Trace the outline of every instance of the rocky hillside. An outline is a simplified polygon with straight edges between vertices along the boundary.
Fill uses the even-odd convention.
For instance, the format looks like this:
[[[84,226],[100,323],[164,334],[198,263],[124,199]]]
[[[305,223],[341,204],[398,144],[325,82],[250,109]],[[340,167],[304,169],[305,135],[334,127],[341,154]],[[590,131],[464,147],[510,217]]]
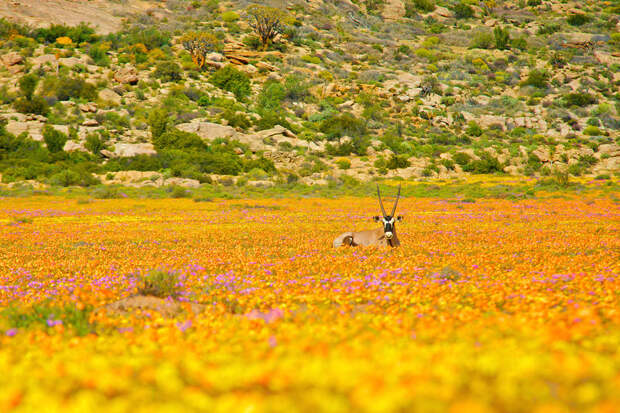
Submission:
[[[326,0],[275,1],[257,8],[247,1],[196,0],[71,2],[67,0],[46,0],[35,10],[24,1],[5,2],[0,9],[1,68],[0,111],[5,126],[0,127],[0,174],[5,185],[26,180],[66,186],[105,183],[195,186],[216,181],[261,186],[297,182],[311,185],[383,177],[411,179],[450,178],[469,174],[554,175],[564,179],[584,174],[611,180],[620,173],[620,3],[613,1]],[[257,11],[280,24],[266,42],[254,24]],[[62,4],[66,14],[49,12]]]

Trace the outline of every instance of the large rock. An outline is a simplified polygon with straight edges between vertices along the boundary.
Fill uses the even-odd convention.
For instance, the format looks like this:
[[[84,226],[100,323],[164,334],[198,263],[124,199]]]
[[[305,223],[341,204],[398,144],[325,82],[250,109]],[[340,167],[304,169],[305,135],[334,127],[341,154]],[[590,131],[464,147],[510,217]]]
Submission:
[[[100,91],[98,95],[101,100],[106,101],[112,103],[116,105],[120,105],[121,101],[121,96],[111,89],[105,88]]]
[[[135,144],[125,143],[116,143],[114,149],[114,154],[119,157],[132,157],[138,155],[156,155],[157,153],[154,147],[151,143],[139,143]]]
[[[114,78],[117,82],[125,84],[137,84],[139,79],[137,69],[132,66],[127,66],[120,69],[114,74]]]
[[[22,64],[24,59],[23,58],[19,53],[15,52],[11,52],[6,54],[1,57],[3,63],[6,67],[10,67],[15,65]]]
[[[606,155],[610,157],[620,157],[620,145],[616,144],[601,144],[603,145],[599,145],[597,153],[601,156]]]
[[[26,131],[32,139],[38,141],[43,141],[42,131],[44,124],[38,121],[16,121],[10,120],[6,126],[6,130],[10,133],[16,135],[16,136]]]
[[[86,148],[85,148],[81,142],[77,142],[69,140],[65,144],[63,150],[66,152],[71,152],[76,151],[87,152]]]
[[[53,67],[55,67],[57,63],[57,59],[56,59],[55,55],[49,54],[46,54],[39,56],[29,59],[33,66],[33,69],[37,69],[42,66],[49,64]]]
[[[200,182],[198,180],[192,179],[173,177],[174,178],[169,178],[164,181],[164,185],[168,186],[171,185],[184,187],[189,188],[197,188],[200,186]]]
[[[177,129],[187,132],[194,133],[206,140],[212,140],[218,138],[228,138],[235,137],[237,133],[234,128],[227,126],[209,122],[198,120],[193,120],[192,122],[176,125]]]

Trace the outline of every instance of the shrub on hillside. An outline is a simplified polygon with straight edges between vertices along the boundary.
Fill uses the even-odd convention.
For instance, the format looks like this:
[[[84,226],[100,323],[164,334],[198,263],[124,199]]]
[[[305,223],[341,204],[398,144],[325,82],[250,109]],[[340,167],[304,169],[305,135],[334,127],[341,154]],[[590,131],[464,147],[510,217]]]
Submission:
[[[549,73],[543,70],[537,69],[532,69],[528,75],[528,78],[521,84],[526,85],[532,86],[538,88],[546,88],[549,77]]]
[[[507,28],[503,28],[496,26],[493,32],[495,44],[495,47],[500,50],[503,50],[509,48],[510,42],[510,38],[509,33]]]
[[[468,126],[465,131],[468,135],[472,136],[477,137],[481,136],[483,132],[482,128],[474,121],[469,121]]]
[[[582,14],[571,14],[567,19],[567,23],[573,26],[580,26],[585,24],[591,20],[591,19],[588,15]]]
[[[95,33],[95,29],[84,23],[80,23],[79,25],[72,27],[69,26],[52,24],[49,28],[41,28],[34,30],[33,37],[42,42],[49,43],[54,43],[59,37],[69,37],[73,43],[78,44],[85,42],[91,43],[97,40],[98,36]]]
[[[228,65],[217,70],[209,79],[210,83],[224,90],[231,92],[240,100],[244,100],[251,92],[251,82],[248,75],[238,70],[231,65]]]
[[[168,149],[191,150],[205,150],[207,146],[198,135],[188,132],[182,131],[178,129],[173,129],[153,138],[153,143],[157,151]]]
[[[386,165],[387,169],[396,169],[405,168],[410,166],[410,162],[409,161],[405,155],[393,155],[387,160]]]
[[[26,99],[30,99],[32,98],[37,85],[40,78],[34,74],[28,74],[21,77],[19,81],[19,88],[21,92]]]
[[[33,96],[32,99],[22,98],[17,99],[13,102],[13,106],[16,111],[20,113],[35,114],[40,115],[47,116],[49,112],[49,106],[46,101],[42,97],[38,96]]]
[[[470,44],[470,48],[474,48],[487,49],[491,48],[494,43],[494,38],[492,34],[486,31],[480,31],[475,34]]]
[[[463,19],[470,18],[474,16],[474,11],[472,7],[468,4],[462,3],[464,2],[459,2],[454,6],[453,10],[457,19]]]
[[[436,8],[434,0],[412,0],[414,7],[418,10],[425,13],[433,11]]]
[[[486,174],[499,172],[503,172],[502,166],[500,162],[489,154],[485,152],[480,159],[471,162],[463,166],[463,170],[467,172],[471,172],[477,174]]]
[[[92,174],[84,169],[80,168],[74,169],[65,169],[57,173],[52,175],[49,180],[50,184],[64,187],[71,186],[90,186],[95,185],[100,183]]]
[[[43,128],[43,138],[49,151],[53,153],[63,151],[64,146],[68,139],[67,135],[57,130],[51,126],[47,125]]]
[[[562,97],[566,106],[577,106],[582,107],[597,103],[597,99],[592,95],[587,93],[578,92],[574,93],[570,93]]]
[[[177,63],[170,61],[165,61],[158,64],[153,72],[153,76],[165,82],[176,82],[182,79],[182,72],[180,67]]]
[[[155,108],[150,111],[147,121],[148,126],[149,125],[151,133],[153,139],[157,138],[167,130],[169,123],[169,118],[168,111],[164,108]]]
[[[356,137],[366,134],[367,129],[364,121],[357,118],[350,113],[346,112],[340,115],[333,116],[323,121],[320,126],[320,131],[326,134],[328,140],[334,140],[339,139],[344,136]]]

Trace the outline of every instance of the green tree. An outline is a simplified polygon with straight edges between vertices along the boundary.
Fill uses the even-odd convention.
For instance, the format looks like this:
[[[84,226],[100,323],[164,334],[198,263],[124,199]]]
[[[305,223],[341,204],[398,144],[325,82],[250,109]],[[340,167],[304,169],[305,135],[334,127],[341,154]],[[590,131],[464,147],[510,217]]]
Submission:
[[[248,75],[238,70],[231,65],[229,65],[217,70],[209,79],[210,83],[224,90],[232,92],[236,97],[237,99],[242,100],[251,93],[251,82]]]
[[[150,113],[147,122],[150,128],[153,140],[165,133],[168,128],[169,121],[168,112],[165,108],[154,108]]]
[[[64,146],[68,139],[67,135],[57,130],[51,126],[47,125],[43,128],[43,137],[49,151],[53,153],[63,151]]]
[[[221,50],[222,45],[219,39],[212,33],[190,31],[182,36],[180,40],[184,47],[190,54],[194,63],[200,68],[204,66],[207,54]]]
[[[20,90],[26,99],[31,100],[39,80],[39,77],[34,74],[28,74],[21,77],[19,81],[19,86]]]
[[[250,26],[256,33],[259,37],[265,51],[269,45],[275,38],[279,34],[283,33],[285,27],[293,21],[292,17],[285,11],[275,8],[267,6],[254,4],[245,9],[248,16],[248,22]]]

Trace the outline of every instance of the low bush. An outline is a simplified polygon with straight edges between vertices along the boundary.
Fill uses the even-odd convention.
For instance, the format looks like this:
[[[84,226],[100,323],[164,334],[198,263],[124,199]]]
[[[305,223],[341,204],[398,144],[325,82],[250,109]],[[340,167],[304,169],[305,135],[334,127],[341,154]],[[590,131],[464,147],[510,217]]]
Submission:
[[[566,106],[577,106],[582,107],[597,103],[597,99],[593,95],[586,93],[576,92],[578,93],[570,93],[562,97]]]
[[[588,23],[591,19],[588,15],[580,14],[571,14],[567,19],[567,23],[573,26],[580,26],[585,24]]]
[[[53,153],[63,151],[64,146],[68,139],[67,135],[62,132],[57,130],[51,126],[47,125],[43,129],[42,134],[48,150]]]
[[[543,70],[538,69],[534,69],[529,72],[528,78],[521,84],[527,86],[532,86],[538,88],[546,88],[548,84],[549,73]]]
[[[219,69],[209,78],[209,82],[222,89],[233,93],[238,100],[244,100],[251,92],[251,82],[248,75],[238,70],[231,65],[228,65]]]
[[[170,61],[165,61],[158,64],[153,72],[153,76],[165,82],[176,82],[182,79],[182,74],[181,67],[177,63]]]
[[[180,294],[179,286],[180,280],[178,273],[170,271],[155,270],[143,275],[139,276],[137,280],[138,288],[138,294],[144,295],[148,295],[162,298],[166,298],[170,297],[175,298]]]
[[[473,8],[468,4],[462,3],[464,2],[459,2],[454,6],[453,10],[457,19],[464,19],[473,17],[475,13],[474,12]]]

